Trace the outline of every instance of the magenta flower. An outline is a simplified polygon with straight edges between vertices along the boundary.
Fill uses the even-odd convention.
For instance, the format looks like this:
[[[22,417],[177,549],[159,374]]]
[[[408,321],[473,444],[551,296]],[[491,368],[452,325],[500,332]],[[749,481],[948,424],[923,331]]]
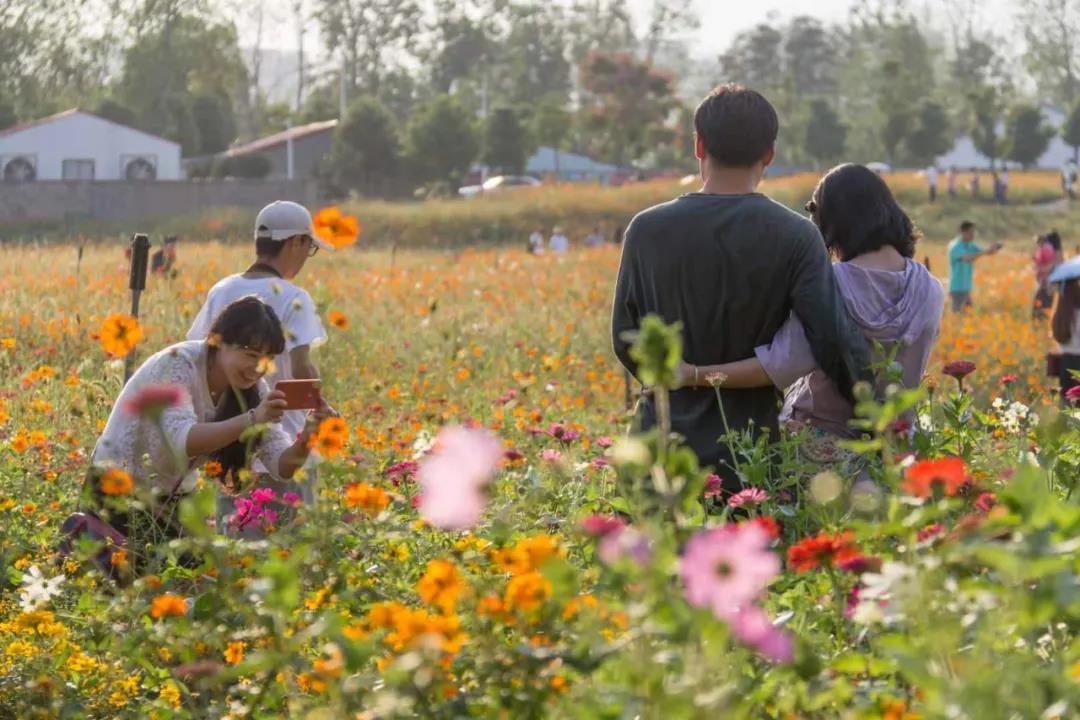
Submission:
[[[260,488],[251,492],[250,495],[252,501],[258,504],[262,504],[274,501],[276,497],[276,492],[270,488]]]
[[[1080,384],[1069,389],[1065,394],[1066,399],[1074,403],[1080,402]]]
[[[613,440],[609,437],[605,436],[597,439],[596,442],[599,447],[603,449],[607,449],[613,446]]]
[[[968,375],[976,370],[976,366],[973,362],[965,360],[958,360],[946,364],[943,368],[943,373],[960,381]]]
[[[780,572],[780,559],[768,549],[771,540],[768,535],[758,524],[730,525],[698,533],[690,539],[680,561],[680,571],[687,601],[697,607],[709,607],[718,618],[729,621],[741,608],[749,606],[760,596],[768,584]]]
[[[793,658],[793,642],[790,636],[774,626],[764,611],[754,605],[742,609],[732,618],[730,627],[734,636],[741,642],[751,647],[768,660],[774,663],[789,663]]]
[[[713,474],[707,477],[705,482],[704,495],[706,499],[720,496],[723,491],[723,482],[719,475]]]
[[[295,506],[301,504],[301,499],[299,495],[293,492],[285,492],[282,496],[282,500],[286,505]]]
[[[627,524],[620,517],[612,515],[606,515],[594,514],[586,517],[580,521],[580,526],[583,532],[592,537],[601,537],[618,530],[620,530]]]
[[[417,474],[422,490],[418,504],[419,512],[424,519],[436,527],[444,529],[463,529],[476,525],[487,502],[482,488],[489,482],[503,456],[503,446],[499,439],[486,430],[452,426],[442,429],[436,438],[434,449],[421,461]]]
[[[745,488],[728,499],[727,504],[729,507],[736,508],[758,505],[766,502],[769,498],[768,494],[763,490],[759,488]]]
[[[412,460],[408,460],[389,466],[385,471],[394,486],[399,487],[401,482],[411,480],[418,469],[418,463]]]
[[[991,492],[983,492],[976,498],[975,505],[977,509],[985,513],[990,511],[997,503],[997,499],[995,494]]]
[[[188,393],[182,386],[174,384],[156,384],[147,386],[137,391],[134,396],[125,401],[123,407],[126,412],[132,415],[156,417],[166,409],[177,406],[186,401]]]

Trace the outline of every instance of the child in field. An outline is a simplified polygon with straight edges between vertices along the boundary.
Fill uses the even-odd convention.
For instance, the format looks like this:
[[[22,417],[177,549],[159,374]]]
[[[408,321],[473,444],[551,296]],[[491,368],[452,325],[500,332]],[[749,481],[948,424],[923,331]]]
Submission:
[[[847,310],[868,340],[880,344],[887,350],[896,347],[895,359],[902,369],[902,383],[908,387],[918,387],[940,327],[945,295],[939,281],[913,259],[918,233],[881,178],[864,166],[848,164],[833,169],[820,181],[807,208],[824,239],[826,248],[841,261],[832,268]],[[804,450],[812,461],[827,462],[839,459],[844,454],[831,438],[858,435],[848,424],[853,415],[853,405],[817,365],[801,324],[794,313],[769,343],[754,348],[755,357],[731,363],[708,366],[681,365],[680,377],[684,385],[707,386],[716,375],[723,376],[721,387],[738,389],[771,386],[788,390],[781,417],[790,429],[800,430],[807,424],[812,431]]]
[[[245,272],[224,278],[211,289],[187,336],[189,340],[203,339],[208,335],[211,323],[221,309],[239,297],[255,295],[273,309],[285,329],[285,344],[273,359],[274,368],[268,373],[267,380],[271,387],[280,379],[317,379],[321,376],[311,357],[312,349],[324,343],[327,337],[311,296],[291,281],[302,271],[308,259],[322,249],[334,248],[315,236],[309,211],[295,202],[277,201],[262,209],[256,219],[254,232],[256,260]],[[306,482],[281,486],[271,483],[267,486],[279,492],[297,492],[308,504],[314,501],[314,466],[308,463]],[[305,415],[302,411],[286,411],[281,422],[283,430],[293,438],[304,429]],[[222,494],[219,498],[219,518],[232,513],[233,500]]]
[[[1037,283],[1037,290],[1033,305],[1033,319],[1039,319],[1045,317],[1046,311],[1053,306],[1053,291],[1048,281],[1050,275],[1053,271],[1063,260],[1061,239],[1059,234],[1054,230],[1047,234],[1036,238],[1037,249],[1033,256],[1034,267]]]
[[[157,497],[156,531],[172,537],[179,534],[179,526],[172,517],[181,500],[196,488],[199,467],[211,459],[221,465],[220,477],[236,476],[248,464],[248,444],[239,439],[252,426],[265,426],[265,431],[254,443],[254,455],[266,474],[281,480],[291,479],[307,460],[310,426],[303,422],[299,433],[287,432],[281,424],[286,403],[283,393],[271,390],[263,380],[267,359],[284,351],[286,340],[280,321],[269,306],[251,295],[228,304],[216,316],[205,338],[178,343],[149,357],[121,390],[94,450],[86,497],[87,504],[122,534],[129,535],[132,517],[125,502],[112,499],[123,495],[110,482],[109,468],[125,471],[138,490],[152,491]]]

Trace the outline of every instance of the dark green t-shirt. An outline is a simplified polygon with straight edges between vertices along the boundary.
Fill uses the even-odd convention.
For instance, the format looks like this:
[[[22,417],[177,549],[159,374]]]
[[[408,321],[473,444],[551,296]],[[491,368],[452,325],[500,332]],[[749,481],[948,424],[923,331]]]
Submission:
[[[697,365],[721,364],[754,357],[754,347],[768,343],[793,310],[802,322],[817,363],[847,395],[857,379],[869,379],[870,354],[864,337],[846,313],[820,232],[809,220],[762,195],[717,195],[692,193],[638,213],[626,230],[613,310],[612,331],[615,353],[626,368],[635,373],[624,332],[638,329],[642,317],[655,313],[669,323],[682,322],[685,361]],[[719,467],[728,461],[726,449],[717,442],[725,428],[713,388],[685,388],[671,393],[672,429],[685,437],[703,463]],[[725,416],[732,430],[767,428],[776,434],[781,397],[775,387],[721,391]],[[639,420],[646,429],[656,423],[651,399],[647,394],[638,405]]]

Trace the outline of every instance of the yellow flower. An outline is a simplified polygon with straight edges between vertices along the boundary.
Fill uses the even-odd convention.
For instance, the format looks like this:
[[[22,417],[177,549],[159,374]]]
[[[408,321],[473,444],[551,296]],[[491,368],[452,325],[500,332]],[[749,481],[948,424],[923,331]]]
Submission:
[[[425,603],[439,608],[445,614],[452,614],[458,598],[464,588],[464,583],[455,564],[444,560],[433,560],[428,563],[426,571],[417,584],[416,589]]]
[[[174,683],[167,683],[159,692],[159,696],[169,704],[174,709],[179,709],[181,705],[181,694],[179,689]]]
[[[245,644],[242,642],[230,642],[227,647],[224,653],[224,657],[227,663],[235,665],[243,661]]]
[[[114,357],[123,357],[129,354],[143,338],[143,331],[135,317],[117,314],[106,319],[99,333],[101,345],[105,352]]]

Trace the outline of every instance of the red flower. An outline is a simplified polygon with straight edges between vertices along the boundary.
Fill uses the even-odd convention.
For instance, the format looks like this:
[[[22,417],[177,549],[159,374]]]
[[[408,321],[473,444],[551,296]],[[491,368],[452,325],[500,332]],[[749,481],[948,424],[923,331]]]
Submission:
[[[1010,386],[1018,382],[1019,378],[1016,374],[1006,374],[1000,378],[1000,384],[1006,387]]]
[[[985,513],[990,511],[997,503],[996,495],[991,492],[982,492],[977,498],[974,504],[975,504],[976,508]]]
[[[946,364],[943,369],[944,374],[953,377],[959,381],[976,370],[976,366],[973,362],[965,360],[960,360]]]
[[[907,469],[902,487],[904,492],[917,497],[931,497],[939,487],[945,496],[955,496],[971,481],[966,465],[962,459],[957,457],[947,457],[936,460],[927,460],[914,464]]]
[[[157,416],[166,409],[176,406],[183,402],[187,394],[184,388],[175,384],[157,384],[146,386],[138,391],[124,403],[124,410],[129,414],[141,416]]]
[[[937,523],[934,523],[921,529],[917,534],[917,541],[921,543],[932,539],[935,537],[944,533],[944,527]]]
[[[1065,397],[1071,402],[1077,403],[1076,402],[1080,401],[1080,384],[1071,388],[1065,393]]]
[[[879,572],[882,565],[882,560],[877,557],[863,555],[859,552],[848,557],[844,557],[836,562],[836,566],[843,571],[859,575],[868,572]]]
[[[581,529],[588,535],[592,537],[604,537],[625,527],[626,523],[620,518],[616,516],[593,514],[581,520],[580,525]]]
[[[847,531],[834,535],[823,533],[811,538],[807,538],[788,548],[787,555],[789,565],[796,571],[802,573],[820,567],[840,567],[843,563],[851,561],[860,554],[853,540],[853,533]]]

